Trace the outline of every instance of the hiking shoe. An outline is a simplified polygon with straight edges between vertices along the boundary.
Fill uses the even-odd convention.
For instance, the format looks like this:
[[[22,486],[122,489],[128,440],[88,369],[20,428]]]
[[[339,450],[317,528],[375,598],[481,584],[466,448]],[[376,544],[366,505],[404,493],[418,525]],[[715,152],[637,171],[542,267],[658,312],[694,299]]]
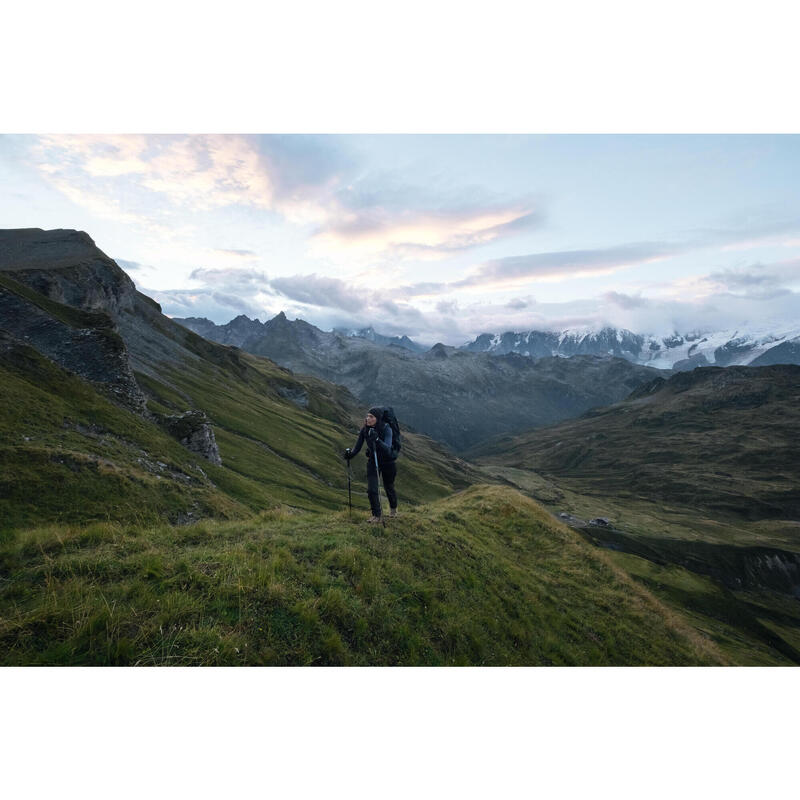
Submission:
[[[397,517],[397,509],[395,508],[391,508],[389,516],[392,517]]]
[[[381,522],[381,518],[377,516],[372,516],[366,521],[370,524],[377,524]]]

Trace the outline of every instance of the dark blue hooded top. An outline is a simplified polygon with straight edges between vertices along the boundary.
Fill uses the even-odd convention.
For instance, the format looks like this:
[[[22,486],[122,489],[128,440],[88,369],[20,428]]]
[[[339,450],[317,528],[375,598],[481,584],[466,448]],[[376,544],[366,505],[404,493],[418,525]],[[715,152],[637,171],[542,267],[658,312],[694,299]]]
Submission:
[[[382,416],[374,415],[378,418],[374,427],[377,433],[377,437],[373,440],[378,454],[378,460],[379,464],[391,461],[392,439],[392,429],[390,425],[383,422]],[[351,452],[351,457],[355,456],[360,450],[366,440],[367,448],[366,454],[368,459],[373,459],[373,446],[367,438],[367,434],[369,427],[365,425],[361,429],[356,443]],[[369,411],[374,414],[374,408]]]

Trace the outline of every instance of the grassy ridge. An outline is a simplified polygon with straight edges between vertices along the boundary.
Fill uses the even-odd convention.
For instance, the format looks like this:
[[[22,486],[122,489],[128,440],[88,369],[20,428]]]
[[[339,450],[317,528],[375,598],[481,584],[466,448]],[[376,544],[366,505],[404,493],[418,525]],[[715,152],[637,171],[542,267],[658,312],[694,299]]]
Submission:
[[[765,587],[760,590],[735,588],[739,579],[747,584],[747,574],[731,569],[736,563],[735,554],[748,548],[763,547],[796,551],[800,522],[715,519],[695,509],[616,496],[599,490],[590,493],[576,490],[565,480],[548,478],[534,472],[508,467],[486,466],[486,476],[505,481],[534,499],[555,514],[564,511],[585,520],[600,516],[608,518],[625,536],[651,554],[648,559],[629,552],[605,551],[606,557],[619,566],[671,608],[688,617],[696,628],[709,636],[732,663],[739,665],[783,665],[800,663],[800,606],[796,598]],[[702,552],[719,549],[723,558],[715,559],[711,553],[702,559]],[[695,561],[692,571],[674,562],[686,562]],[[619,539],[613,547],[623,549],[628,546]],[[603,528],[595,528],[594,533],[602,538]]]
[[[716,648],[572,532],[552,520],[538,505],[510,488],[477,485],[448,498],[410,510],[383,529],[348,519],[347,513],[291,513],[278,509],[244,522],[202,522],[180,528],[97,524],[81,527],[52,526],[15,532],[0,544],[0,573],[10,576],[0,586],[0,651],[4,664],[435,664],[709,664],[725,662]]]

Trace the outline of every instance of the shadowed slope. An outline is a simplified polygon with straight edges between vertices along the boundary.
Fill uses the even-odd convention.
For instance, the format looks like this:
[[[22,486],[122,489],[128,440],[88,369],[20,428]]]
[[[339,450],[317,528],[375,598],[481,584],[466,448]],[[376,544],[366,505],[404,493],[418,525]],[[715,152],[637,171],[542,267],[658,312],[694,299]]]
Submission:
[[[468,453],[484,463],[532,470],[591,493],[605,492],[621,497],[637,497],[705,509],[755,520],[765,518],[800,519],[800,465],[796,443],[800,438],[800,367],[791,364],[762,367],[703,368],[655,381],[635,392],[624,402],[585,414],[582,418],[517,436],[497,439]]]

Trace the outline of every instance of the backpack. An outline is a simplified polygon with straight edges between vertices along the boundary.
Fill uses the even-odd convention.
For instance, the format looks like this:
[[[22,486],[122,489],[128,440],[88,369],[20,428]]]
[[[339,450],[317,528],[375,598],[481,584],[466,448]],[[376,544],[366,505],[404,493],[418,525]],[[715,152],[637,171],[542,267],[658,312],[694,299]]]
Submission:
[[[396,459],[399,455],[401,448],[401,434],[398,422],[392,407],[384,407],[383,412],[382,420],[392,428],[392,437],[391,458]]]

